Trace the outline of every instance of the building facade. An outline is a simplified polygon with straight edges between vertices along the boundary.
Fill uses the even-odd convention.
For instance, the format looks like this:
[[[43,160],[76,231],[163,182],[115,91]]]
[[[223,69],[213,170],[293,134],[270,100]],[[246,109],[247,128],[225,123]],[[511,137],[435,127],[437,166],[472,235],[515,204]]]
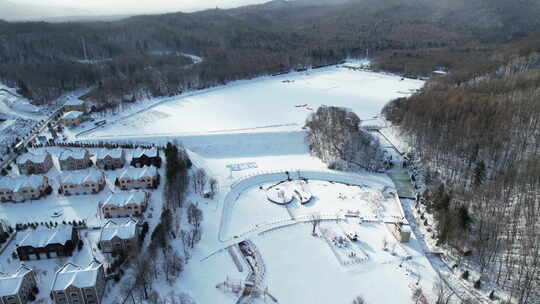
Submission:
[[[25,304],[31,302],[34,297],[34,300],[37,289],[36,273],[33,269],[23,264],[19,268],[14,274],[0,274],[0,304]]]
[[[131,166],[140,168],[146,166],[153,166],[159,168],[161,167],[161,163],[162,161],[157,148],[152,148],[150,149],[139,149],[135,150],[132,154]]]
[[[103,190],[106,184],[105,174],[103,172],[93,169],[78,171],[73,171],[69,173],[64,173],[64,176],[60,178],[60,184],[59,193],[65,195],[95,194]]]
[[[32,176],[5,177],[0,179],[0,202],[22,202],[26,200],[36,200],[51,193],[52,189],[47,176],[43,176],[31,175]]]
[[[63,107],[63,110],[65,113],[73,111],[77,111],[85,113],[87,112],[87,108],[85,103],[83,100],[77,99],[71,99],[66,102]]]
[[[53,166],[53,162],[52,157],[50,153],[46,152],[45,154],[34,155],[34,154],[27,153],[21,156],[17,160],[17,165],[21,174],[29,175],[32,174],[44,174],[48,172]]]
[[[129,217],[133,216],[137,217],[142,215],[146,209],[150,200],[150,196],[148,192],[140,191],[132,191],[126,192],[115,193],[109,196],[101,205],[102,214],[106,218]]]
[[[100,235],[99,245],[102,252],[106,253],[119,252],[129,252],[138,247],[140,231],[139,226],[137,221],[133,219],[130,219],[125,222],[116,222],[111,220],[106,223],[102,228]]]
[[[160,177],[156,167],[148,167],[146,166],[141,168],[129,168],[125,170],[119,175],[115,181],[115,185],[119,188],[123,190],[140,189],[154,189],[158,187],[160,181]]]
[[[124,167],[125,161],[125,152],[121,149],[115,149],[111,150],[107,149],[101,149],[97,154],[96,162],[96,166],[101,169],[108,170],[112,170]]]
[[[91,155],[88,151],[84,150],[80,150],[74,151],[66,150],[60,154],[59,159],[60,166],[63,171],[75,170],[79,170],[88,168],[92,166]]]
[[[81,266],[71,263],[67,263],[57,271],[51,287],[51,296],[55,304],[100,304],[104,293],[106,284],[103,264],[94,261],[86,266]]]
[[[79,241],[79,236],[77,231],[74,227],[67,225],[64,225],[53,228],[39,227],[36,229],[29,229],[18,232],[16,238],[16,250],[20,261],[47,259],[71,256]]]
[[[79,125],[82,121],[82,120],[84,113],[80,111],[69,111],[62,116],[61,122],[65,125],[71,127]]]

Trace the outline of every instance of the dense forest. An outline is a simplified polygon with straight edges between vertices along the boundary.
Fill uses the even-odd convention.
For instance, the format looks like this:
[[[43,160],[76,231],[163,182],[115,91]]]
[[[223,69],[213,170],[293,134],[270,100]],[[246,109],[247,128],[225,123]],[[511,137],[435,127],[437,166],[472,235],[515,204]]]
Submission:
[[[409,98],[395,100],[385,108],[386,117],[399,126],[415,148],[414,155],[420,159],[426,168],[425,179],[428,187],[421,200],[437,218],[437,237],[440,243],[461,252],[463,248],[470,248],[472,255],[466,260],[476,266],[483,275],[497,284],[519,303],[537,303],[540,287],[539,277],[540,273],[540,46],[540,40],[526,39],[500,50],[491,57],[494,67],[504,58],[508,62],[483,74],[472,65],[466,71],[471,75],[479,75],[465,80],[452,74],[429,81],[421,92]]]
[[[484,1],[380,0],[323,1],[315,0],[281,1],[277,0],[266,4],[227,10],[216,9],[187,14],[183,13],[134,17],[112,22],[53,23],[35,22],[11,23],[0,21],[0,81],[19,88],[21,93],[38,103],[47,103],[65,92],[80,88],[93,88],[86,98],[95,102],[98,108],[110,106],[146,97],[179,94],[186,90],[198,89],[223,84],[232,80],[335,63],[347,57],[364,57],[367,51],[377,59],[377,67],[411,76],[427,75],[437,67],[460,71],[471,65],[488,68],[489,62],[485,59],[500,45],[527,35],[539,27],[540,4],[536,1],[526,0],[513,4],[503,0]],[[183,53],[194,54],[203,58],[202,62],[194,64]]]

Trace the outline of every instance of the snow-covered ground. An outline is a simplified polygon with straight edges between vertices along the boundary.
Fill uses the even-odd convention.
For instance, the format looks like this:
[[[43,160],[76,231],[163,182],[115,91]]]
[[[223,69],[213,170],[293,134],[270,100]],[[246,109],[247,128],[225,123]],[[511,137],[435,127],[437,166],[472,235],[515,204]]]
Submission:
[[[16,91],[16,89],[8,87],[0,83],[0,154],[4,155],[7,147],[15,143],[16,138],[21,138],[29,133],[39,120],[46,119],[48,111],[39,107],[32,105],[27,99],[20,96]]]
[[[138,103],[123,112],[105,117],[107,126],[80,136],[77,141],[124,141],[162,144],[175,140],[185,145],[196,167],[204,169],[219,182],[219,192],[212,201],[190,192],[185,201],[198,204],[204,215],[202,238],[177,282],[171,285],[159,281],[154,283],[154,289],[164,296],[171,292],[187,292],[199,303],[235,303],[239,298],[215,287],[226,280],[239,282],[247,278],[247,264],[241,272],[225,248],[247,238],[257,246],[267,270],[263,282],[269,293],[281,303],[350,303],[355,296],[363,295],[369,303],[412,303],[411,295],[417,281],[428,295],[436,275],[415,237],[402,246],[397,243],[386,224],[380,221],[358,223],[358,219],[343,216],[349,211],[358,211],[367,218],[396,219],[402,215],[401,209],[388,190],[395,186],[385,174],[357,173],[354,178],[363,182],[349,182],[345,178],[335,182],[328,178],[329,172],[320,160],[310,155],[302,127],[307,116],[323,104],[349,107],[365,120],[373,119],[390,99],[408,95],[421,87],[423,82],[390,75],[351,70],[340,66],[236,82],[224,87]],[[315,172],[309,179],[309,190],[315,198],[303,206],[296,200],[288,206],[279,206],[268,201],[265,189],[283,179],[284,170],[301,170]],[[318,236],[312,236],[312,226],[300,219],[315,214],[338,214],[337,219],[323,221],[317,231]],[[332,245],[331,237],[342,237],[353,232],[359,235],[359,241],[344,248]],[[121,302],[120,284],[110,283],[104,304]],[[289,220],[288,224],[256,231],[258,226],[281,219]],[[282,172],[279,179],[257,181],[257,177],[277,171]],[[240,190],[234,187],[247,176],[255,182]],[[161,186],[152,197],[157,209],[161,204]],[[155,210],[150,227],[155,227],[159,211]],[[226,227],[226,238],[221,238],[222,221]],[[180,248],[181,240],[173,239],[171,245]],[[232,196],[230,209],[224,210]],[[383,249],[384,240],[388,241],[387,250]],[[57,201],[55,193],[50,200]],[[6,205],[2,210],[12,208]]]
[[[348,267],[339,263],[338,256],[347,258],[347,252],[337,254],[323,238],[311,236],[311,225],[294,220],[315,214],[340,213],[341,219],[347,211],[360,211],[364,217],[396,220],[402,215],[398,202],[385,191],[394,186],[386,175],[361,173],[357,178],[364,181],[364,185],[336,183],[329,182],[321,172],[321,179],[310,179],[309,186],[314,198],[312,202],[302,206],[297,200],[287,207],[270,203],[267,199],[265,189],[281,179],[256,183],[234,195],[230,213],[223,212],[231,190],[245,176],[259,176],[279,170],[308,170],[326,172],[326,165],[311,155],[305,141],[305,131],[301,129],[307,116],[321,105],[336,105],[350,108],[369,124],[387,102],[394,98],[408,95],[421,87],[424,82],[388,75],[333,67],[312,71],[236,82],[227,86],[132,106],[128,111],[107,118],[108,126],[83,135],[78,140],[98,141],[102,140],[140,142],[161,144],[175,140],[187,147],[196,167],[204,168],[209,175],[218,179],[220,191],[214,200],[204,199],[194,194],[188,195],[187,202],[197,202],[204,214],[203,235],[178,282],[171,286],[157,282],[153,286],[164,296],[172,291],[189,293],[198,303],[235,303],[238,298],[215,287],[228,279],[238,283],[246,278],[247,271],[240,272],[225,248],[248,237],[258,247],[267,270],[265,282],[269,292],[281,303],[350,303],[355,295],[362,295],[371,303],[410,303],[412,290],[419,278],[423,290],[429,294],[436,275],[413,235],[410,243],[400,246],[384,223],[377,222],[358,224],[355,219],[322,222],[321,228],[339,236],[352,231],[359,234],[360,242],[354,246],[368,257],[366,261]],[[257,228],[280,219],[290,220],[286,225],[257,230]],[[220,235],[223,213],[228,216],[224,220],[227,232],[223,240]],[[382,249],[385,238],[389,243],[388,248],[396,247],[396,255]],[[411,260],[401,263],[405,256],[410,256]],[[173,246],[181,246],[180,241],[174,240]],[[380,118],[372,123],[381,125]],[[231,166],[241,171],[230,171]]]

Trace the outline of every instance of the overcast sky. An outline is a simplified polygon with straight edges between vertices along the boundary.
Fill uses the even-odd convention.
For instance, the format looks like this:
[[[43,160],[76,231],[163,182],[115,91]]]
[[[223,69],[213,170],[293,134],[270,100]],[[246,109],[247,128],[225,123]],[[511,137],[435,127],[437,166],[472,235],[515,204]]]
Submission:
[[[182,11],[187,12],[217,7],[222,8],[228,8],[251,4],[255,4],[267,2],[270,0],[0,0],[0,19],[10,20],[46,19],[56,17],[82,16],[103,15],[124,15],[145,14]]]

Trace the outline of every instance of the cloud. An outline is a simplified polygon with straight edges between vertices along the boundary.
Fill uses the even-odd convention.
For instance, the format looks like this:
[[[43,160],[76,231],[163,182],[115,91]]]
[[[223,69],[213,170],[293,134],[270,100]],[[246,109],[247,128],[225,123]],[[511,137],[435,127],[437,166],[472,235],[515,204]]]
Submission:
[[[222,8],[229,8],[252,4],[257,4],[266,2],[269,0],[48,0],[44,1],[28,0],[0,0],[0,18],[8,20],[43,19],[54,17],[83,16],[149,14],[180,11],[187,12],[217,7]]]

